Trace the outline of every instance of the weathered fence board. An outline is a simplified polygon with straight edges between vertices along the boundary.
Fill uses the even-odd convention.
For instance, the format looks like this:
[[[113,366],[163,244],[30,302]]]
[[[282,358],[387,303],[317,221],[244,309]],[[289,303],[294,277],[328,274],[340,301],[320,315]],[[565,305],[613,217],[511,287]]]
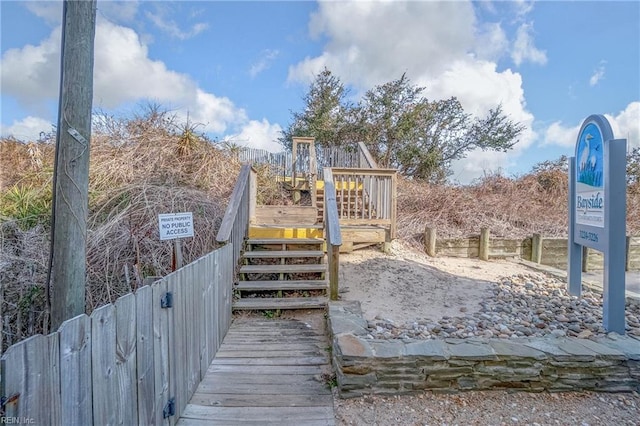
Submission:
[[[454,239],[438,239],[436,229],[426,227],[424,236],[425,250],[430,256],[440,255],[454,257],[476,258],[480,256],[480,238],[476,236]],[[523,259],[535,261],[533,257],[533,238],[518,239],[489,238],[488,257],[493,258],[519,257]],[[540,258],[540,263],[565,270],[567,262],[567,238],[546,238],[540,237],[537,241],[541,241]],[[628,237],[627,252],[627,270],[640,270],[640,237]],[[601,252],[589,249],[584,264],[585,270],[603,270],[604,260]]]
[[[117,406],[119,402],[117,396],[115,346],[116,348],[116,332],[115,309],[113,305],[109,304],[96,309],[91,316],[91,324],[92,344],[91,348],[93,405],[93,424],[101,425],[116,424],[117,420],[116,413]]]
[[[133,419],[138,419],[137,400],[138,402],[136,380],[136,345],[137,341],[136,336],[136,300],[134,294],[129,294],[119,298],[115,303],[116,321],[116,345],[115,349],[116,367],[116,396],[118,400],[118,404],[115,410],[117,424],[125,424]]]
[[[166,294],[167,290],[167,281],[163,279],[154,283],[152,288],[153,336],[154,374],[154,383],[156,408],[156,424],[168,424],[170,421],[163,419],[162,410],[169,399],[169,340],[170,328],[169,315],[170,309],[162,308],[161,301]]]
[[[27,419],[37,424],[44,423],[61,424],[59,408],[59,395],[57,391],[59,384],[58,351],[58,335],[56,333],[48,336],[36,335],[10,347],[3,357],[2,380],[2,393],[10,399],[5,408],[5,418],[14,418]],[[49,408],[53,404],[58,405],[53,412]]]
[[[92,397],[93,393],[92,382],[92,374],[91,351],[92,346],[91,319],[86,315],[81,315],[64,322],[59,329],[60,339],[60,382],[61,418],[65,419],[66,424],[80,426],[93,424],[93,416]]]
[[[153,312],[152,308],[153,296],[153,292],[150,286],[144,286],[136,291],[135,297],[136,307],[136,366],[137,396],[138,424],[151,425],[159,424],[159,418],[156,418],[160,406],[160,402],[156,400],[154,368]]]

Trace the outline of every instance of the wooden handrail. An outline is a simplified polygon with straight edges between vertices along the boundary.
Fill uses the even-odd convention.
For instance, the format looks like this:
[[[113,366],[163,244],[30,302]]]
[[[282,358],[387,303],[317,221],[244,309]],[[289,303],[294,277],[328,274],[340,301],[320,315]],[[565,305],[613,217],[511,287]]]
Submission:
[[[231,237],[234,223],[244,197],[246,186],[251,184],[251,173],[255,174],[255,170],[253,170],[251,165],[247,164],[242,166],[238,179],[236,183],[224,216],[216,238],[216,241],[220,243],[227,243]],[[255,198],[253,201],[254,206],[250,201],[248,208],[249,212],[255,212]]]
[[[335,187],[333,181],[333,176],[330,168],[324,168],[324,225],[326,238],[329,272],[330,300],[338,300],[339,276],[339,250],[342,243],[342,239],[338,214]]]
[[[364,159],[366,164],[369,168],[376,169],[378,168],[377,164],[366,146],[363,142],[358,142],[358,145],[361,156],[361,159]]]

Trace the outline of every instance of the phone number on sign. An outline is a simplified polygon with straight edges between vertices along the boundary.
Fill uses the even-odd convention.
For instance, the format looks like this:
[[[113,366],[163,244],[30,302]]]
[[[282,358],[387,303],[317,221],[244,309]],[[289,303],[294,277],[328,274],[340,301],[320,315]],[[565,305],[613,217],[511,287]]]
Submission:
[[[598,242],[598,234],[591,232],[583,231],[579,231],[580,240],[581,239],[586,240],[594,242]]]

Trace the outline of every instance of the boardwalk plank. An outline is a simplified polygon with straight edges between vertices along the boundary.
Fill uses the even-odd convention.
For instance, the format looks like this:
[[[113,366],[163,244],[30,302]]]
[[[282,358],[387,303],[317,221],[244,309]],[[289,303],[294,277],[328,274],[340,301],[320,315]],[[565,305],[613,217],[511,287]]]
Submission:
[[[218,358],[216,357],[212,363],[217,365],[221,364],[240,365],[324,365],[328,362],[326,357],[290,357],[268,358]]]
[[[279,395],[245,394],[235,394],[217,393],[213,394],[196,392],[189,403],[196,405],[210,406],[245,407],[291,407],[330,406],[332,403],[332,396],[328,394],[324,395],[288,395],[287,398],[283,398]]]
[[[214,421],[262,421],[271,422],[280,420],[282,422],[304,422],[310,420],[326,420],[333,419],[333,411],[332,407],[209,407],[194,405],[189,405],[185,410],[183,417],[185,418],[204,419]]]
[[[319,425],[335,425],[331,391],[323,379],[323,373],[330,371],[329,363],[328,342],[321,330],[315,330],[298,320],[283,320],[265,321],[261,319],[249,318],[234,321],[218,352],[207,370],[204,378],[177,423],[182,426],[195,425]]]
[[[282,375],[287,374],[291,375],[296,374],[300,374],[304,375],[309,374],[321,374],[323,371],[323,365],[294,366],[286,365],[285,366],[277,365],[263,366],[265,365],[253,366],[247,365],[243,366],[219,364],[212,364],[206,372],[213,374],[227,373],[241,371],[246,374],[259,374]]]

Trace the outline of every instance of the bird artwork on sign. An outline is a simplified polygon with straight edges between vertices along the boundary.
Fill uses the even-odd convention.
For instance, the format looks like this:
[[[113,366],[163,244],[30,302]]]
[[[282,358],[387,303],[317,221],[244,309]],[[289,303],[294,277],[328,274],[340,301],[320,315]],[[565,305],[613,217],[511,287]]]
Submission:
[[[579,171],[583,171],[586,167],[589,160],[590,150],[590,140],[594,138],[593,137],[589,132],[585,137],[585,145],[580,156]],[[595,158],[593,158],[594,162],[593,160],[595,166]]]

